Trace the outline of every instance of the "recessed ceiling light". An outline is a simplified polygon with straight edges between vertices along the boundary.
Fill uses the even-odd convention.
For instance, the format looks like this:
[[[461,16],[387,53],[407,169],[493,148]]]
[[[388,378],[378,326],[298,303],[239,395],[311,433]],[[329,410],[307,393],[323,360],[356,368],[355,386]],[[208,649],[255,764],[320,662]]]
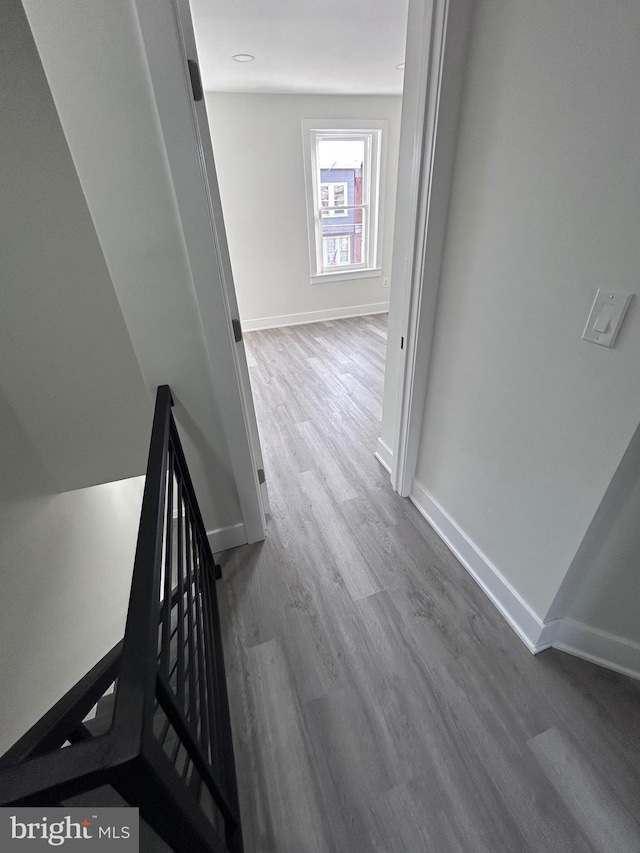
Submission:
[[[238,62],[250,62],[255,60],[255,56],[248,54],[243,53],[232,56],[232,59]]]
[[[404,70],[405,66],[405,64],[404,62],[397,65],[396,66],[397,69],[400,70]]]

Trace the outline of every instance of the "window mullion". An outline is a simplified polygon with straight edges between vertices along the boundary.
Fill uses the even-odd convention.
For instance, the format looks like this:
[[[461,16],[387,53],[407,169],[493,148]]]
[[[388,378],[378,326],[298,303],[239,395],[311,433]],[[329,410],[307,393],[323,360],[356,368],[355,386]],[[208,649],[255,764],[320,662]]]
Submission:
[[[368,207],[368,203],[359,203],[354,205],[346,205],[341,204],[333,206],[322,206],[318,208],[321,212],[328,211],[336,209],[340,209],[355,210]]]

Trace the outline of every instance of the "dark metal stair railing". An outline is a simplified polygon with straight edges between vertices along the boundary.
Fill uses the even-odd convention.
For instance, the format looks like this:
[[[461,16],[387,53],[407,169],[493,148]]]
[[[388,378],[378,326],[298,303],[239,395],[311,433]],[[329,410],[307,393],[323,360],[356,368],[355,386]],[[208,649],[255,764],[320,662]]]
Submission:
[[[106,784],[111,785],[177,853],[243,853],[243,844],[215,579],[218,569],[214,562],[171,409],[172,399],[168,385],[158,389],[125,634],[123,640],[0,759],[0,805],[52,805]],[[116,685],[113,715],[108,731],[94,735],[85,717],[114,681]]]

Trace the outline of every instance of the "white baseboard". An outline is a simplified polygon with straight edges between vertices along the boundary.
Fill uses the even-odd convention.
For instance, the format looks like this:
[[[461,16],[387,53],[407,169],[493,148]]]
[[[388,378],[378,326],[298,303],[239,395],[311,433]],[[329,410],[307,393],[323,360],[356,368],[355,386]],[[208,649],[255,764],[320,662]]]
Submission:
[[[636,679],[640,679],[640,645],[629,640],[572,620],[563,618],[552,624],[555,630],[555,637],[553,641],[553,647],[586,660]]]
[[[536,654],[551,645],[545,633],[545,626],[543,622],[489,560],[431,495],[418,483],[414,480],[410,499],[472,576],[532,653]]]
[[[207,532],[207,536],[212,552],[215,554],[247,543],[248,541],[244,523],[241,522],[236,524],[212,530]]]
[[[389,302],[369,304],[293,314],[246,320],[242,319],[242,327],[244,331],[250,331],[319,322],[335,319],[339,319],[383,313],[387,313],[389,309]]]
[[[431,495],[415,480],[410,499],[488,596],[532,653],[536,654],[545,649],[552,647],[628,676],[640,680],[640,644],[564,617],[545,624],[507,581],[498,570]]]
[[[377,443],[377,448],[375,454],[375,456],[385,469],[391,474],[391,469],[393,457],[392,451],[382,438],[378,438]]]

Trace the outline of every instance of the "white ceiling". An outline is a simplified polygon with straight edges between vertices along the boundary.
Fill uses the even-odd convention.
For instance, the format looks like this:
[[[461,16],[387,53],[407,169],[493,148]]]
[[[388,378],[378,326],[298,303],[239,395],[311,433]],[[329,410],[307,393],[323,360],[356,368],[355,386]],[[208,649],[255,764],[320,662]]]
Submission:
[[[190,0],[194,20],[203,86],[208,91],[267,93],[362,94],[401,94],[403,73],[395,67],[404,60],[408,0]],[[241,53],[253,54],[256,58],[254,62],[240,63],[232,60],[232,55]]]

